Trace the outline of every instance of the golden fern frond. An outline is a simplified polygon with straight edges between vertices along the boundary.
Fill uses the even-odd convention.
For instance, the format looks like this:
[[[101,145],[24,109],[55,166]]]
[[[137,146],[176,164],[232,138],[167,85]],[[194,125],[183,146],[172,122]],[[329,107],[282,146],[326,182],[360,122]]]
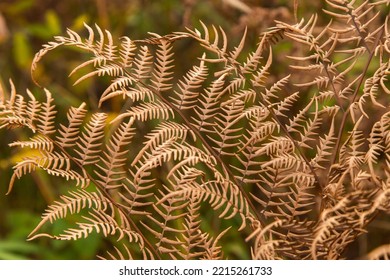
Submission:
[[[299,92],[294,92],[296,93],[291,94],[281,101],[280,102],[275,110],[276,115],[279,116],[288,117],[282,112],[286,111],[289,112],[294,103],[296,102],[299,97]]]
[[[242,72],[245,73],[250,73],[256,70],[262,57],[263,51],[265,50],[266,44],[266,40],[268,36],[271,33],[266,33],[264,34],[263,34],[262,38],[255,51],[251,52],[248,56],[247,59],[242,68]]]
[[[352,26],[337,30],[338,33],[343,33],[354,32],[358,37],[357,42],[362,41],[365,48],[369,51],[367,44],[369,42],[372,40],[372,35],[368,29],[368,25],[376,19],[379,14],[379,11],[373,15],[372,14],[374,7],[373,5],[369,5],[369,1],[365,1],[359,4],[355,4],[356,1],[349,2],[347,1],[327,0],[327,4],[335,10],[334,12],[326,9],[323,10],[328,14],[339,20],[343,21],[347,23],[351,23]],[[371,14],[369,19],[368,14]],[[356,7],[353,6],[356,5]]]
[[[225,77],[227,75],[222,75],[217,79],[213,81],[209,87],[205,90],[205,94],[201,96],[201,98],[198,103],[194,110],[196,114],[196,118],[193,118],[194,125],[201,131],[209,132],[207,131],[213,131],[212,127],[213,125],[211,120],[216,114],[219,109],[219,101],[222,95]]]
[[[321,214],[320,221],[315,232],[315,237],[312,243],[311,248],[311,253],[313,258],[316,259],[319,257],[320,250],[318,248],[321,244],[326,242],[333,241],[332,237],[335,236],[333,231],[337,231],[337,227],[342,227],[345,220],[347,216],[338,213],[339,209],[345,207],[349,199],[346,197],[341,200],[333,207],[329,209],[325,209]]]
[[[126,112],[119,115],[112,122],[125,118],[129,117],[144,122],[148,120],[156,119],[160,119],[167,120],[174,117],[174,112],[172,108],[164,103],[158,100],[152,102],[146,102],[136,106],[131,107],[131,109]]]
[[[353,130],[350,134],[350,136],[347,140],[343,145],[344,151],[340,156],[340,163],[346,170],[350,175],[351,179],[355,178],[356,172],[363,163],[364,161],[364,155],[365,153],[362,148],[364,144],[365,140],[362,130],[357,130],[363,118],[363,115],[357,122]]]
[[[201,259],[206,260],[221,260],[223,259],[223,255],[221,246],[218,245],[218,243],[223,236],[228,232],[230,228],[227,228],[223,231],[220,234],[214,238],[208,237],[210,236],[206,233],[202,234],[203,243],[204,245],[203,246],[206,252],[204,257]]]
[[[325,136],[319,138],[319,145],[317,145],[317,151],[316,155],[311,161],[312,166],[314,166],[314,168],[318,168],[323,169],[324,167],[324,162],[330,161],[330,156],[332,155],[331,151],[334,146],[336,142],[335,130],[334,123],[334,118],[333,116],[331,123],[328,133],[324,135]]]
[[[221,259],[225,248],[217,244],[230,226],[238,232],[231,235],[244,239],[253,259],[338,259],[344,257],[346,247],[358,237],[378,214],[389,212],[390,141],[388,103],[384,94],[389,94],[389,40],[388,15],[384,15],[384,2],[327,0],[324,4],[330,21],[324,25],[317,14],[294,24],[277,21],[275,27],[263,33],[254,49],[246,50],[245,43],[250,37],[247,28],[235,47],[229,49],[227,35],[223,28],[200,23],[201,28],[162,36],[152,33],[150,38],[136,41],[124,36],[116,41],[109,31],[86,25],[87,39],[71,30],[44,46],[34,59],[32,72],[48,52],[60,46],[69,46],[88,52],[88,59],[71,70],[70,75],[77,75],[75,85],[91,77],[107,76],[111,81],[99,98],[99,111],[88,110],[85,103],[68,110],[66,124],[57,124],[54,98],[46,89],[46,100],[41,102],[28,90],[29,100],[16,92],[12,82],[10,98],[0,88],[0,128],[26,127],[30,129],[27,140],[14,142],[9,146],[37,150],[38,156],[26,158],[16,165],[10,183],[9,192],[17,178],[41,168],[50,175],[75,180],[76,191],[63,196],[45,211],[41,221],[31,234],[31,239],[43,236],[63,240],[76,240],[97,232],[112,240],[114,235],[119,239],[108,252],[109,258],[182,259]],[[190,63],[183,74],[177,74],[176,43],[188,38],[201,49],[197,60]],[[58,234],[36,233],[45,225],[73,214],[85,215],[75,227]],[[104,102],[111,100],[119,101],[120,96],[126,101],[118,115],[106,113]],[[203,225],[206,212],[222,223],[215,226]],[[282,61],[281,52],[291,66],[277,67],[286,71],[274,73],[275,65]],[[274,47],[283,37],[290,49]],[[90,184],[99,191],[84,190]],[[380,110],[374,112],[371,105],[376,105]]]
[[[55,221],[59,219],[63,219],[69,215],[67,214],[73,214],[80,213],[84,209],[95,209],[104,211],[108,208],[110,203],[108,199],[102,195],[99,191],[92,192],[88,192],[84,190],[80,189],[75,191],[70,191],[68,195],[64,195],[60,196],[61,201],[58,200],[56,201],[46,209],[42,216],[42,220],[40,222],[29,235],[29,238],[34,238],[34,236],[39,229],[49,222],[51,224]]]
[[[103,113],[94,113],[91,118],[89,122],[85,126],[85,131],[81,133],[81,135],[76,143],[77,148],[75,150],[79,157],[75,159],[81,164],[79,165],[87,165],[93,164],[99,161],[100,150],[101,152],[100,146],[102,145],[101,141],[104,136],[104,130],[107,117],[107,114]]]
[[[21,126],[23,127],[27,127],[35,133],[37,128],[36,122],[38,122],[41,103],[35,99],[34,95],[27,89],[27,93],[30,99],[26,105],[26,103],[23,96],[17,93],[14,85],[11,79],[10,81],[11,91],[9,98],[7,100],[3,92],[1,108],[2,110],[0,114],[0,128],[8,127],[9,128]]]
[[[194,107],[196,103],[202,87],[202,85],[207,78],[208,70],[204,60],[205,56],[203,55],[202,59],[199,66],[193,66],[193,69],[189,70],[187,74],[177,84],[178,90],[174,91],[175,95],[171,97],[172,102],[178,109],[182,110],[186,110],[190,109]]]
[[[78,108],[73,107],[68,111],[67,116],[69,122],[68,126],[60,125],[58,132],[61,136],[56,137],[58,145],[62,147],[73,147],[78,139],[80,131],[80,127],[84,120],[84,118],[87,112],[85,108],[86,104],[82,103]]]
[[[71,160],[66,154],[42,150],[40,152],[42,156],[29,157],[24,159],[13,167],[14,171],[10,181],[8,193],[12,190],[16,178],[20,179],[24,175],[31,173],[35,171],[39,168],[55,176],[65,177],[67,179],[75,180],[78,186],[80,183],[83,188],[89,183],[89,179],[71,170]]]
[[[117,96],[123,95],[123,98],[128,95],[126,94],[131,91],[127,89],[127,88],[134,84],[135,84],[135,79],[132,78],[128,76],[123,76],[119,77],[115,78],[117,79],[112,80],[112,82],[102,94],[100,97],[99,102],[99,106],[100,108],[103,102]],[[137,100],[142,99],[144,98],[138,98],[140,99],[135,99]]]
[[[9,144],[10,147],[14,147],[17,146],[23,148],[27,147],[31,149],[34,149],[46,151],[50,153],[54,150],[54,145],[52,141],[46,136],[42,135],[38,135],[30,139],[30,141],[15,141]]]
[[[283,217],[289,217],[291,218],[306,214],[311,211],[313,211],[312,206],[314,204],[312,200],[313,196],[313,191],[315,187],[315,177],[311,174],[307,174],[307,167],[303,164],[284,155],[283,155],[270,159],[271,162],[276,162],[273,167],[263,162],[259,183],[255,185],[259,188],[258,191],[262,193],[262,196],[257,196],[252,192],[252,198],[262,206],[262,213],[267,216],[271,217],[274,216],[282,218]]]
[[[205,177],[205,172],[197,168],[191,167],[184,165],[179,164],[181,165],[177,166],[174,166],[168,174],[167,177],[175,188],[175,189],[179,189],[181,186],[197,182],[198,179],[201,179]]]
[[[95,173],[98,177],[97,182],[106,189],[111,189],[118,188],[122,186],[122,181],[126,176],[126,164],[128,152],[127,148],[129,144],[130,144],[135,133],[134,132],[135,128],[133,127],[134,119],[130,118],[128,122],[121,123],[114,133],[110,138],[109,142],[106,146],[106,149],[100,157],[101,162],[96,164],[97,170],[96,168]]]
[[[277,98],[277,93],[288,83],[290,79],[290,75],[287,76],[280,79],[274,83],[272,85],[270,88],[266,88],[265,90],[266,91],[261,93],[263,102],[265,102],[267,106],[274,103],[270,100],[273,98]]]
[[[376,194],[376,190],[373,191],[371,186],[367,184],[362,184],[357,190],[353,190],[346,194],[342,197],[333,202],[330,202],[329,206],[324,209],[321,214],[320,221],[316,226],[314,237],[311,247],[311,254],[313,258],[339,259],[341,253],[347,245],[354,241],[357,236],[361,235],[364,231],[361,225],[367,223],[373,216],[371,215],[377,211],[374,210],[373,212],[369,213],[372,206],[372,196]],[[379,199],[378,203],[381,203],[384,196],[378,195]],[[359,186],[359,182],[355,183],[355,185]],[[361,214],[366,212],[367,216],[363,214]],[[363,179],[368,177],[362,176]],[[363,183],[367,183],[366,179]]]
[[[159,91],[166,91],[171,89],[172,87],[173,72],[171,71],[174,66],[174,61],[172,58],[174,54],[172,50],[173,48],[171,43],[167,40],[161,39],[158,45],[158,49],[156,53],[156,62],[154,63],[155,69],[153,73],[153,77],[151,81],[155,90]],[[156,37],[160,39],[160,36]]]
[[[382,116],[380,120],[375,123],[372,128],[368,140],[368,149],[365,155],[365,161],[368,165],[369,171],[373,179],[380,185],[378,180],[379,176],[377,174],[374,167],[378,162],[380,156],[384,153],[385,147],[386,130],[387,130],[389,126],[388,120],[389,113],[387,113]]]
[[[199,218],[200,202],[196,199],[190,199],[190,200],[187,206],[187,214],[184,218],[185,222],[182,224],[185,229],[182,235],[183,243],[181,244],[182,250],[178,252],[181,259],[198,259],[205,255],[204,248],[202,248],[203,243],[202,232],[200,228],[201,223],[201,219]]]
[[[188,128],[187,126],[170,121],[166,121],[159,124],[152,132],[144,137],[148,140],[144,142],[144,145],[132,162],[132,165],[135,165],[143,156],[145,152],[149,150],[153,150],[165,140],[163,139],[169,139],[173,138],[181,142],[186,140],[188,134],[190,134],[192,139],[195,141],[196,140],[196,136],[193,131]]]
[[[149,226],[145,221],[140,223],[157,239],[155,243],[158,251],[164,254],[168,254],[171,258],[176,259],[176,255],[180,255],[180,248],[183,243],[184,242],[175,237],[181,234],[184,232],[184,229],[179,229],[174,226],[174,221],[177,221],[184,217],[187,214],[182,210],[188,205],[187,201],[174,198],[170,198],[160,203],[153,204],[153,209],[157,215],[149,215],[148,217],[151,222]],[[155,196],[157,201],[159,196],[163,196],[163,193],[160,189],[160,194]]]
[[[144,45],[145,46],[141,46],[139,52],[134,60],[134,67],[132,68],[134,72],[134,76],[136,80],[144,80],[148,79],[151,75],[150,71],[151,71],[153,64],[153,57],[148,47]]]
[[[190,197],[205,201],[209,200],[210,206],[216,211],[222,209],[219,215],[220,218],[230,219],[236,215],[239,215],[241,219],[240,231],[245,228],[247,219],[252,220],[253,218],[249,210],[249,207],[244,198],[241,194],[238,188],[227,181],[221,183],[215,180],[211,180],[200,185],[199,184],[185,185],[178,190],[171,192],[162,198],[158,203],[161,203],[173,197],[177,197],[187,201]]]
[[[72,180],[76,182],[76,186],[81,186],[79,187],[84,188],[88,186],[90,182],[90,179],[72,170],[68,170],[62,169],[64,165],[68,168],[70,163],[68,156],[63,157],[59,156],[59,157],[53,156],[55,157],[44,157],[36,159],[26,159],[14,166],[14,170],[9,185],[7,194],[11,192],[13,188],[15,181],[25,175],[31,173],[35,171],[39,168],[45,171],[49,174],[55,176],[64,178],[67,180]],[[46,165],[41,165],[35,160],[42,161],[45,163],[49,162],[49,167],[44,166]],[[50,163],[56,166],[60,165],[60,168],[56,168],[50,167]]]
[[[137,233],[129,228],[125,225],[118,224],[114,217],[103,212],[94,209],[88,213],[88,216],[84,216],[85,222],[78,222],[78,228],[72,228],[64,230],[63,233],[56,235],[52,235],[44,233],[34,235],[30,240],[40,237],[48,237],[53,239],[62,240],[76,240],[82,238],[86,238],[93,232],[102,233],[105,237],[112,236],[118,236],[116,241],[120,241],[126,237],[129,242],[134,242],[138,244],[142,248],[144,247],[143,240],[141,236]]]
[[[53,134],[56,130],[54,125],[55,121],[54,119],[57,112],[53,109],[56,107],[52,104],[54,100],[51,95],[49,91],[45,89],[46,97],[46,102],[42,103],[41,107],[41,111],[39,113],[39,124],[37,125],[38,131],[45,135]]]
[[[255,71],[252,75],[251,82],[254,88],[260,88],[264,87],[266,79],[269,74],[269,69],[272,63],[272,49],[270,49],[269,52],[268,59],[265,65],[260,68],[259,70]]]
[[[233,155],[235,151],[231,151],[231,148],[236,147],[240,144],[239,139],[244,127],[236,126],[237,122],[239,121],[245,106],[244,102],[238,99],[235,103],[230,103],[225,107],[223,107],[221,112],[215,116],[214,131],[215,131],[212,136],[210,132],[209,140],[211,140],[212,146],[220,155]]]
[[[212,26],[214,38],[213,42],[210,37],[212,37],[207,26],[200,20],[201,27],[202,25],[203,32],[197,29],[193,30],[187,28],[187,32],[177,32],[176,34],[180,35],[189,36],[200,42],[203,47],[212,52],[216,54],[218,58],[213,59],[208,57],[207,61],[212,62],[228,62],[227,43],[227,37],[225,32],[220,26],[218,30],[214,25]],[[221,35],[222,39],[219,39]]]
[[[121,199],[120,203],[126,210],[129,214],[134,215],[148,215],[152,214],[144,209],[148,206],[154,203],[150,199],[154,195],[150,190],[156,186],[155,179],[147,179],[145,173],[143,178],[137,182],[133,182],[132,180],[127,177],[122,184],[124,192],[118,192],[118,195]],[[134,177],[134,174],[129,170],[132,178]]]
[[[181,144],[177,142],[175,138],[168,138],[168,139],[149,152],[145,152],[142,160],[139,161],[139,166],[133,180],[137,181],[136,182],[142,178],[144,173],[147,174],[148,171],[172,160],[177,161],[182,161],[185,159],[189,159],[193,166],[196,163],[201,162],[205,163],[211,167],[215,165],[215,158],[209,155],[200,149],[194,147],[185,143],[185,142]]]
[[[385,108],[385,106],[378,102],[377,99],[380,92],[377,92],[381,89],[385,90],[386,93],[387,88],[384,82],[388,74],[390,67],[390,63],[382,63],[379,67],[375,72],[373,77],[367,78],[364,85],[363,94],[358,101],[358,107],[361,113],[368,118],[368,114],[364,111],[366,100],[369,97],[373,105],[379,108]]]
[[[363,225],[378,211],[390,212],[390,188],[388,183],[382,183],[381,187],[376,194],[372,199],[372,201],[370,201],[370,205],[368,209],[363,209],[359,214],[359,220],[361,225]]]
[[[126,36],[122,36],[124,37],[121,37],[121,46],[120,51],[119,51],[122,62],[123,67],[130,68],[128,67],[132,67],[135,56],[135,53],[137,49],[136,45],[133,40]]]
[[[120,77],[113,82],[102,95],[99,100],[99,107],[101,107],[102,103],[108,100],[117,96],[121,96],[124,98],[128,98],[134,102],[137,101],[145,101],[145,102],[149,101],[153,102],[155,101],[155,97],[154,93],[150,90],[137,84],[137,87],[128,89],[129,86],[134,82],[131,78],[125,77]],[[119,90],[115,90],[116,86],[121,88]]]
[[[277,254],[276,249],[280,242],[279,240],[275,240],[271,232],[272,228],[280,226],[283,222],[283,220],[278,219],[263,228],[258,226],[246,239],[247,242],[255,237],[255,241],[253,246],[251,249],[252,259],[259,260],[271,260],[280,259]],[[265,235],[270,235],[266,237]]]
[[[316,135],[315,131],[320,125],[321,119],[318,115],[318,105],[317,100],[313,98],[306,106],[306,107],[301,110],[291,119],[289,119],[289,123],[286,127],[289,133],[297,133],[300,139],[299,144],[300,146],[305,147],[312,148],[304,142],[308,141],[313,140],[312,137]],[[309,116],[309,111],[313,105],[314,102],[315,110],[313,120]]]

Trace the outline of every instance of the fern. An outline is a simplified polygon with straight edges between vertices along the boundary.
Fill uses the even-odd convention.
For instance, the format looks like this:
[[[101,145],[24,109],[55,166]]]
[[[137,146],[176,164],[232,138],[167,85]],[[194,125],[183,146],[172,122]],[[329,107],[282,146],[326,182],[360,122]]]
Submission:
[[[382,15],[386,1],[365,2],[327,0],[323,10],[332,19],[324,26],[320,26],[316,15],[295,24],[276,22],[276,26],[260,35],[258,45],[251,51],[246,50],[246,30],[237,46],[229,47],[227,35],[222,28],[201,23],[201,29],[191,29],[162,36],[152,33],[150,38],[137,41],[124,36],[117,44],[109,31],[85,25],[88,34],[86,38],[71,30],[64,36],[57,36],[36,54],[32,67],[33,75],[42,58],[55,49],[66,46],[75,47],[91,55],[87,60],[74,68],[70,75],[78,75],[75,86],[94,76],[108,76],[111,82],[99,98],[99,110],[89,109],[86,103],[68,109],[66,124],[58,121],[54,95],[45,88],[46,101],[40,101],[28,90],[28,102],[12,83],[9,98],[3,91],[0,97],[0,128],[25,127],[34,135],[28,140],[16,140],[9,146],[37,150],[39,155],[24,159],[15,165],[9,188],[10,193],[17,178],[41,169],[51,175],[75,181],[71,189],[44,212],[41,221],[30,235],[30,239],[45,237],[63,240],[86,238],[94,231],[108,238],[113,235],[113,249],[107,252],[107,258],[182,259],[221,259],[224,255],[223,236],[231,231],[241,239],[252,259],[341,259],[350,244],[366,231],[368,225],[379,213],[390,214],[390,161],[389,106],[386,96],[389,92],[389,15]],[[177,78],[175,45],[190,39],[200,48],[200,56],[183,76]],[[290,67],[279,78],[272,73],[275,62],[274,47],[282,40],[288,41],[300,51],[287,56]],[[44,233],[44,226],[74,214],[82,214],[82,221],[58,234]],[[114,114],[103,109],[105,103],[119,96],[130,101],[122,111]],[[369,253],[368,258],[387,259],[389,255],[387,244]],[[214,227],[208,220],[209,215],[220,224]],[[369,112],[380,108],[374,117]]]

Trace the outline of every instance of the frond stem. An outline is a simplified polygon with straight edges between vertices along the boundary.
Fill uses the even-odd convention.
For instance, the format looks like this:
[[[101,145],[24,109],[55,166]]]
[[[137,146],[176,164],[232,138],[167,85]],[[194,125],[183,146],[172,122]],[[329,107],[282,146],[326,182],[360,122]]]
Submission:
[[[280,121],[277,116],[271,105],[269,104],[268,108],[272,116],[272,117],[278,124],[281,128],[285,134],[292,142],[295,148],[302,157],[309,168],[314,177],[317,184],[321,191],[322,191],[323,188],[320,181],[318,176],[313,167],[306,156],[305,155],[302,150],[299,146],[297,142],[292,136],[287,129]],[[263,98],[263,102],[265,101]]]
[[[363,82],[375,53],[375,51],[370,51],[369,53],[369,57],[362,74],[358,84],[355,90],[351,101],[347,109],[344,113],[341,121],[336,143],[335,147],[333,151],[330,168],[329,171],[330,172],[332,167],[335,163],[340,149],[341,144],[341,140],[344,130],[345,125],[349,114],[350,109],[351,111],[351,106],[355,101],[358,95],[360,87],[362,86]],[[377,38],[376,39],[373,50],[378,46],[379,42],[383,35],[384,31],[384,26],[383,24],[381,32]],[[328,177],[327,175],[328,179],[329,181],[329,175]]]

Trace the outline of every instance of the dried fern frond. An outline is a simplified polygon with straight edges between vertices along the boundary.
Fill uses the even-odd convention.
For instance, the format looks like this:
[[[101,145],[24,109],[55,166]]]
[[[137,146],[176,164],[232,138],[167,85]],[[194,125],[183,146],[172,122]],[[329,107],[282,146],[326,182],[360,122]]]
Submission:
[[[63,240],[75,240],[89,237],[92,232],[99,233],[112,242],[113,247],[105,255],[112,259],[223,259],[226,249],[223,236],[238,238],[245,254],[254,259],[342,259],[347,249],[380,213],[389,214],[390,136],[389,95],[389,16],[382,13],[389,1],[350,1],[328,0],[322,3],[330,21],[322,23],[317,14],[293,23],[277,21],[275,26],[258,36],[258,44],[251,49],[246,45],[249,33],[247,28],[234,46],[223,28],[199,22],[200,27],[162,36],[151,32],[147,39],[133,40],[128,37],[115,39],[109,31],[84,25],[88,34],[84,37],[71,30],[45,45],[33,60],[32,72],[36,71],[39,62],[54,49],[69,46],[87,52],[86,60],[73,68],[70,74],[77,76],[75,86],[92,77],[106,76],[111,82],[102,92],[98,101],[99,109],[90,109],[85,102],[69,109],[64,124],[57,117],[56,96],[46,89],[44,102],[27,90],[28,99],[17,92],[12,82],[9,96],[0,88],[0,128],[25,128],[29,131],[28,140],[15,140],[10,147],[36,150],[37,155],[25,158],[15,165],[9,188],[10,193],[17,179],[39,169],[51,175],[74,181],[71,189],[46,210],[30,238],[46,237]],[[197,59],[189,61],[184,72],[180,75],[175,45],[188,39],[199,48]],[[58,234],[40,233],[46,225],[72,215],[82,216],[80,222]],[[278,67],[282,60],[277,46],[281,40],[287,41],[286,67]],[[108,112],[105,103],[125,99],[121,112]],[[370,253],[368,258],[388,258],[387,246]]]

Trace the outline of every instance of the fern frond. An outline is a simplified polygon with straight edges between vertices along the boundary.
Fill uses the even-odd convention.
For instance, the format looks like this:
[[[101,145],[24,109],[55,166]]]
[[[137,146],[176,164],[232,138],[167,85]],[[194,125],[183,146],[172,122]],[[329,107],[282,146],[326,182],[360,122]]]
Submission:
[[[171,80],[173,79],[173,73],[171,70],[174,62],[172,58],[173,56],[172,47],[171,43],[167,40],[162,39],[159,45],[158,44],[159,49],[157,50],[155,66],[155,70],[152,75],[153,75],[151,82],[155,90],[160,91],[166,91],[172,88]]]
[[[53,143],[50,139],[45,136],[41,135],[37,135],[36,137],[30,139],[30,141],[15,141],[9,144],[10,147],[13,147],[18,146],[22,148],[27,147],[34,149],[41,150],[49,152],[49,153],[53,151],[54,147]]]
[[[1,106],[2,110],[0,114],[0,128],[9,127],[7,128],[18,127],[27,127],[35,133],[37,129],[36,124],[39,120],[39,115],[41,103],[37,101],[32,93],[28,90],[26,92],[31,100],[26,103],[23,96],[17,93],[14,85],[11,79],[10,81],[11,89],[11,93],[9,99],[5,101],[5,95],[3,102]]]
[[[320,141],[319,145],[317,147],[317,152],[316,156],[312,159],[311,164],[316,168],[320,168],[320,169],[324,168],[323,163],[323,162],[330,161],[330,156],[332,155],[331,150],[334,146],[336,141],[334,125],[334,118],[332,118],[331,125],[329,129],[329,132],[319,139]]]
[[[134,102],[137,101],[155,101],[155,97],[154,93],[150,90],[137,84],[137,86],[129,89],[127,88],[135,82],[132,78],[126,77],[119,77],[113,81],[113,82],[106,90],[102,95],[99,100],[99,107],[101,107],[103,103],[108,100],[117,96],[121,96],[124,98],[128,98]],[[116,88],[120,87],[120,89]]]
[[[181,259],[198,259],[205,255],[205,252],[199,249],[203,246],[202,232],[200,228],[201,220],[199,217],[200,201],[195,199],[191,199],[186,207],[187,207],[187,215],[184,219],[183,228],[184,226],[185,230],[182,235],[183,241],[181,245],[182,251],[178,252]]]
[[[156,246],[159,251],[164,254],[169,254],[171,258],[176,259],[175,255],[180,254],[180,246],[184,243],[178,239],[174,239],[171,237],[172,233],[178,234],[182,234],[184,230],[173,227],[173,221],[178,220],[185,216],[182,210],[187,206],[188,202],[175,199],[171,199],[164,201],[164,203],[153,204],[153,208],[158,215],[154,216],[150,215],[148,217],[153,224],[149,225],[143,222],[141,224],[156,237]],[[163,195],[162,191],[160,191],[160,195]]]
[[[201,96],[198,105],[194,109],[197,118],[193,118],[194,124],[200,131],[212,131],[212,123],[211,119],[215,116],[219,108],[219,101],[221,97],[225,80],[226,75],[222,75],[212,82],[212,84],[205,90],[205,94]]]
[[[135,181],[139,180],[142,176],[142,174],[146,172],[163,164],[172,160],[176,161],[180,161],[186,159],[190,159],[193,163],[197,162],[201,162],[205,163],[210,166],[215,166],[215,159],[201,150],[191,146],[185,143],[181,144],[176,142],[174,138],[170,138],[149,152],[145,152],[143,158],[139,164],[140,166],[137,171],[135,175]]]
[[[82,132],[81,135],[76,143],[77,147],[75,150],[79,157],[76,159],[80,165],[84,165],[93,164],[99,161],[100,148],[101,144],[101,140],[104,136],[104,132],[105,124],[107,117],[106,113],[94,113],[91,118],[89,122],[85,125],[85,132]]]
[[[134,72],[134,77],[135,79],[140,81],[148,79],[151,75],[151,71],[153,63],[153,57],[148,47],[144,45],[140,47],[139,53],[137,55],[134,60],[134,67],[132,68]]]
[[[121,65],[126,68],[128,68],[132,66],[137,48],[136,45],[133,40],[126,36],[122,36],[124,37],[121,37],[121,47],[119,51],[121,60]]]
[[[56,123],[55,96],[45,89],[46,99],[42,102],[28,90],[26,97],[17,92],[11,81],[9,98],[0,87],[0,128],[24,127],[29,129],[26,139],[13,142],[10,147],[36,150],[33,155],[16,164],[9,185],[8,194],[18,178],[37,170],[72,181],[77,188],[60,198],[43,213],[41,221],[29,236],[29,240],[44,236],[61,240],[74,240],[89,237],[93,231],[113,240],[113,248],[105,254],[108,258],[181,259],[222,259],[225,247],[217,244],[229,229],[224,221],[211,227],[204,213],[217,221],[225,219],[233,231],[229,237],[243,238],[253,259],[339,259],[344,257],[347,246],[366,230],[367,226],[379,213],[390,213],[390,114],[387,109],[389,103],[385,95],[389,93],[389,18],[386,14],[388,1],[359,1],[325,0],[325,13],[330,22],[323,24],[323,18],[315,15],[294,24],[276,21],[276,26],[261,34],[258,45],[252,50],[246,50],[245,42],[252,37],[246,28],[236,47],[228,48],[228,34],[220,27],[200,23],[201,28],[172,33],[164,36],[152,33],[150,38],[135,40],[125,37],[116,40],[108,30],[86,25],[86,38],[71,30],[45,45],[33,60],[32,72],[36,71],[37,63],[49,52],[61,46],[67,46],[87,52],[87,60],[73,68],[70,75],[77,75],[75,85],[91,77],[105,76],[111,81],[99,97],[99,110],[88,109],[85,103],[68,110],[66,123]],[[178,63],[175,51],[189,45],[180,43],[188,39],[200,48],[197,59],[185,67],[185,73],[176,73]],[[43,227],[74,215],[83,219],[59,234],[40,233]],[[121,98],[125,101],[120,112],[109,114],[103,103],[112,100],[117,106]],[[369,254],[369,258],[388,258],[385,246]],[[272,46],[284,37],[287,47]],[[273,72],[285,56],[290,65],[283,65]],[[374,114],[371,104],[379,108]],[[90,193],[84,189],[91,183]]]
[[[287,97],[278,104],[276,109],[275,112],[277,116],[279,116],[288,117],[283,113],[281,112],[285,111],[290,111],[291,107],[292,107],[294,102],[296,102],[299,96],[299,92],[295,92]]]
[[[252,75],[251,84],[252,82],[253,87],[264,87],[266,78],[269,74],[269,69],[272,63],[272,49],[270,49],[268,59],[265,65],[262,67]]]
[[[255,237],[254,247],[251,248],[252,254],[252,259],[263,260],[274,260],[278,258],[275,247],[279,244],[280,241],[274,239],[271,232],[269,239],[264,236],[271,231],[273,227],[279,227],[284,221],[278,219],[268,225],[264,228],[258,227],[245,239],[248,241]]]
[[[142,247],[144,246],[142,237],[134,231],[126,227],[122,227],[112,216],[100,211],[95,210],[88,212],[89,216],[84,216],[85,222],[78,222],[78,228],[73,228],[64,230],[64,232],[58,235],[40,234],[36,234],[28,240],[32,240],[42,236],[48,237],[53,239],[62,240],[76,240],[82,238],[86,238],[93,232],[102,233],[105,237],[119,235],[116,241],[120,241],[126,237],[129,242],[133,242],[138,243]]]
[[[210,181],[200,185],[194,185],[182,186],[181,190],[174,191],[162,198],[158,203],[162,203],[172,197],[178,197],[188,201],[190,197],[204,201],[209,201],[210,205],[214,210],[218,210],[222,209],[222,211],[219,215],[220,218],[230,219],[237,214],[241,217],[241,225],[240,230],[246,227],[246,220],[251,218],[251,215],[249,211],[249,207],[246,203],[238,188],[226,181],[224,186],[217,181]]]
[[[223,236],[230,230],[230,228],[226,228],[226,229],[219,234],[219,235],[214,238],[210,238],[207,233],[202,235],[203,242],[206,253],[204,257],[201,259],[208,260],[222,260],[223,258],[222,249],[221,251],[221,246],[218,245],[218,243]]]
[[[164,103],[160,101],[156,100],[155,102],[151,102],[143,103],[137,106],[133,106],[130,110],[117,116],[112,122],[115,122],[121,119],[129,117],[144,122],[148,120],[156,119],[160,119],[167,120],[172,117],[174,117],[174,112],[172,108]]]
[[[88,192],[84,190],[78,190],[74,191],[70,191],[68,195],[64,195],[60,196],[61,201],[58,200],[56,201],[46,209],[42,216],[42,220],[40,222],[28,236],[30,238],[34,238],[35,233],[43,226],[48,222],[52,224],[56,220],[65,218],[69,214],[73,214],[80,213],[84,209],[95,209],[99,210],[104,211],[108,208],[110,203],[99,191],[93,192]]]
[[[45,89],[46,97],[46,102],[42,104],[40,113],[39,114],[39,121],[40,123],[36,126],[38,127],[38,131],[45,135],[49,135],[54,133],[56,131],[54,123],[55,123],[55,116],[57,112],[58,111],[54,111],[55,105],[52,104],[54,100],[51,95],[49,91]]]
[[[227,106],[222,108],[222,112],[215,117],[215,126],[214,128],[215,132],[213,136],[211,136],[211,132],[209,138],[212,143],[212,147],[216,150],[218,154],[225,155],[233,155],[233,152],[229,151],[228,150],[240,144],[239,139],[243,128],[235,126],[235,125],[240,119],[245,106],[244,101],[238,100],[233,103],[229,103]]]
[[[29,174],[35,171],[39,168],[45,171],[49,174],[55,176],[64,178],[67,180],[72,180],[76,181],[76,186],[81,186],[81,188],[85,188],[89,185],[90,179],[85,177],[70,169],[70,160],[65,154],[65,156],[54,154],[50,155],[36,158],[26,159],[14,166],[14,171],[10,181],[7,194],[9,194],[12,190],[16,179],[20,179],[23,175]]]
[[[201,27],[202,25],[203,33],[197,29],[193,30],[187,29],[187,33],[176,33],[182,35],[188,35],[193,38],[200,42],[203,47],[212,52],[216,54],[219,57],[215,59],[207,59],[208,61],[213,62],[227,62],[228,58],[227,57],[227,38],[226,34],[223,29],[219,26],[219,30],[213,25],[212,27],[214,35],[214,39],[215,40],[211,41],[211,35],[209,31],[207,26],[200,20]],[[220,36],[223,38],[220,40]]]
[[[169,139],[174,138],[174,139],[183,141],[186,140],[188,134],[190,134],[193,140],[196,141],[196,135],[189,128],[184,125],[169,121],[160,123],[157,128],[147,135],[146,134],[147,141],[145,142],[143,147],[134,159],[131,165],[134,165],[141,159],[145,152],[149,150],[149,149],[153,150],[165,140],[163,139]]]
[[[202,83],[207,79],[208,69],[203,59],[201,59],[199,66],[194,66],[183,78],[183,80],[178,81],[178,91],[175,90],[175,96],[171,97],[172,100],[176,107],[181,110],[187,110],[194,107],[197,101],[197,99],[200,94]],[[205,58],[204,54],[202,58]]]
[[[67,116],[69,122],[68,126],[60,125],[60,129],[58,131],[61,136],[57,136],[57,142],[59,146],[64,147],[73,147],[76,143],[79,137],[80,129],[81,124],[82,124],[87,111],[85,108],[86,104],[82,103],[78,108],[73,107],[68,111]]]
[[[95,173],[98,177],[97,182],[106,189],[110,189],[117,188],[121,187],[121,182],[125,177],[126,171],[126,167],[125,165],[127,160],[128,150],[126,149],[131,142],[134,135],[134,129],[136,128],[132,127],[134,120],[131,117],[127,123],[122,123],[111,137],[109,142],[106,146],[107,151],[104,151],[102,156],[100,156],[101,162],[96,165],[98,167]]]
[[[121,199],[121,204],[127,211],[131,215],[150,215],[151,213],[146,211],[145,208],[154,203],[149,199],[154,195],[150,190],[155,187],[155,179],[144,179],[147,177],[145,173],[142,179],[137,182],[134,182],[127,177],[122,184],[124,192],[119,192],[118,194]],[[129,169],[129,173],[134,177],[134,175]]]

